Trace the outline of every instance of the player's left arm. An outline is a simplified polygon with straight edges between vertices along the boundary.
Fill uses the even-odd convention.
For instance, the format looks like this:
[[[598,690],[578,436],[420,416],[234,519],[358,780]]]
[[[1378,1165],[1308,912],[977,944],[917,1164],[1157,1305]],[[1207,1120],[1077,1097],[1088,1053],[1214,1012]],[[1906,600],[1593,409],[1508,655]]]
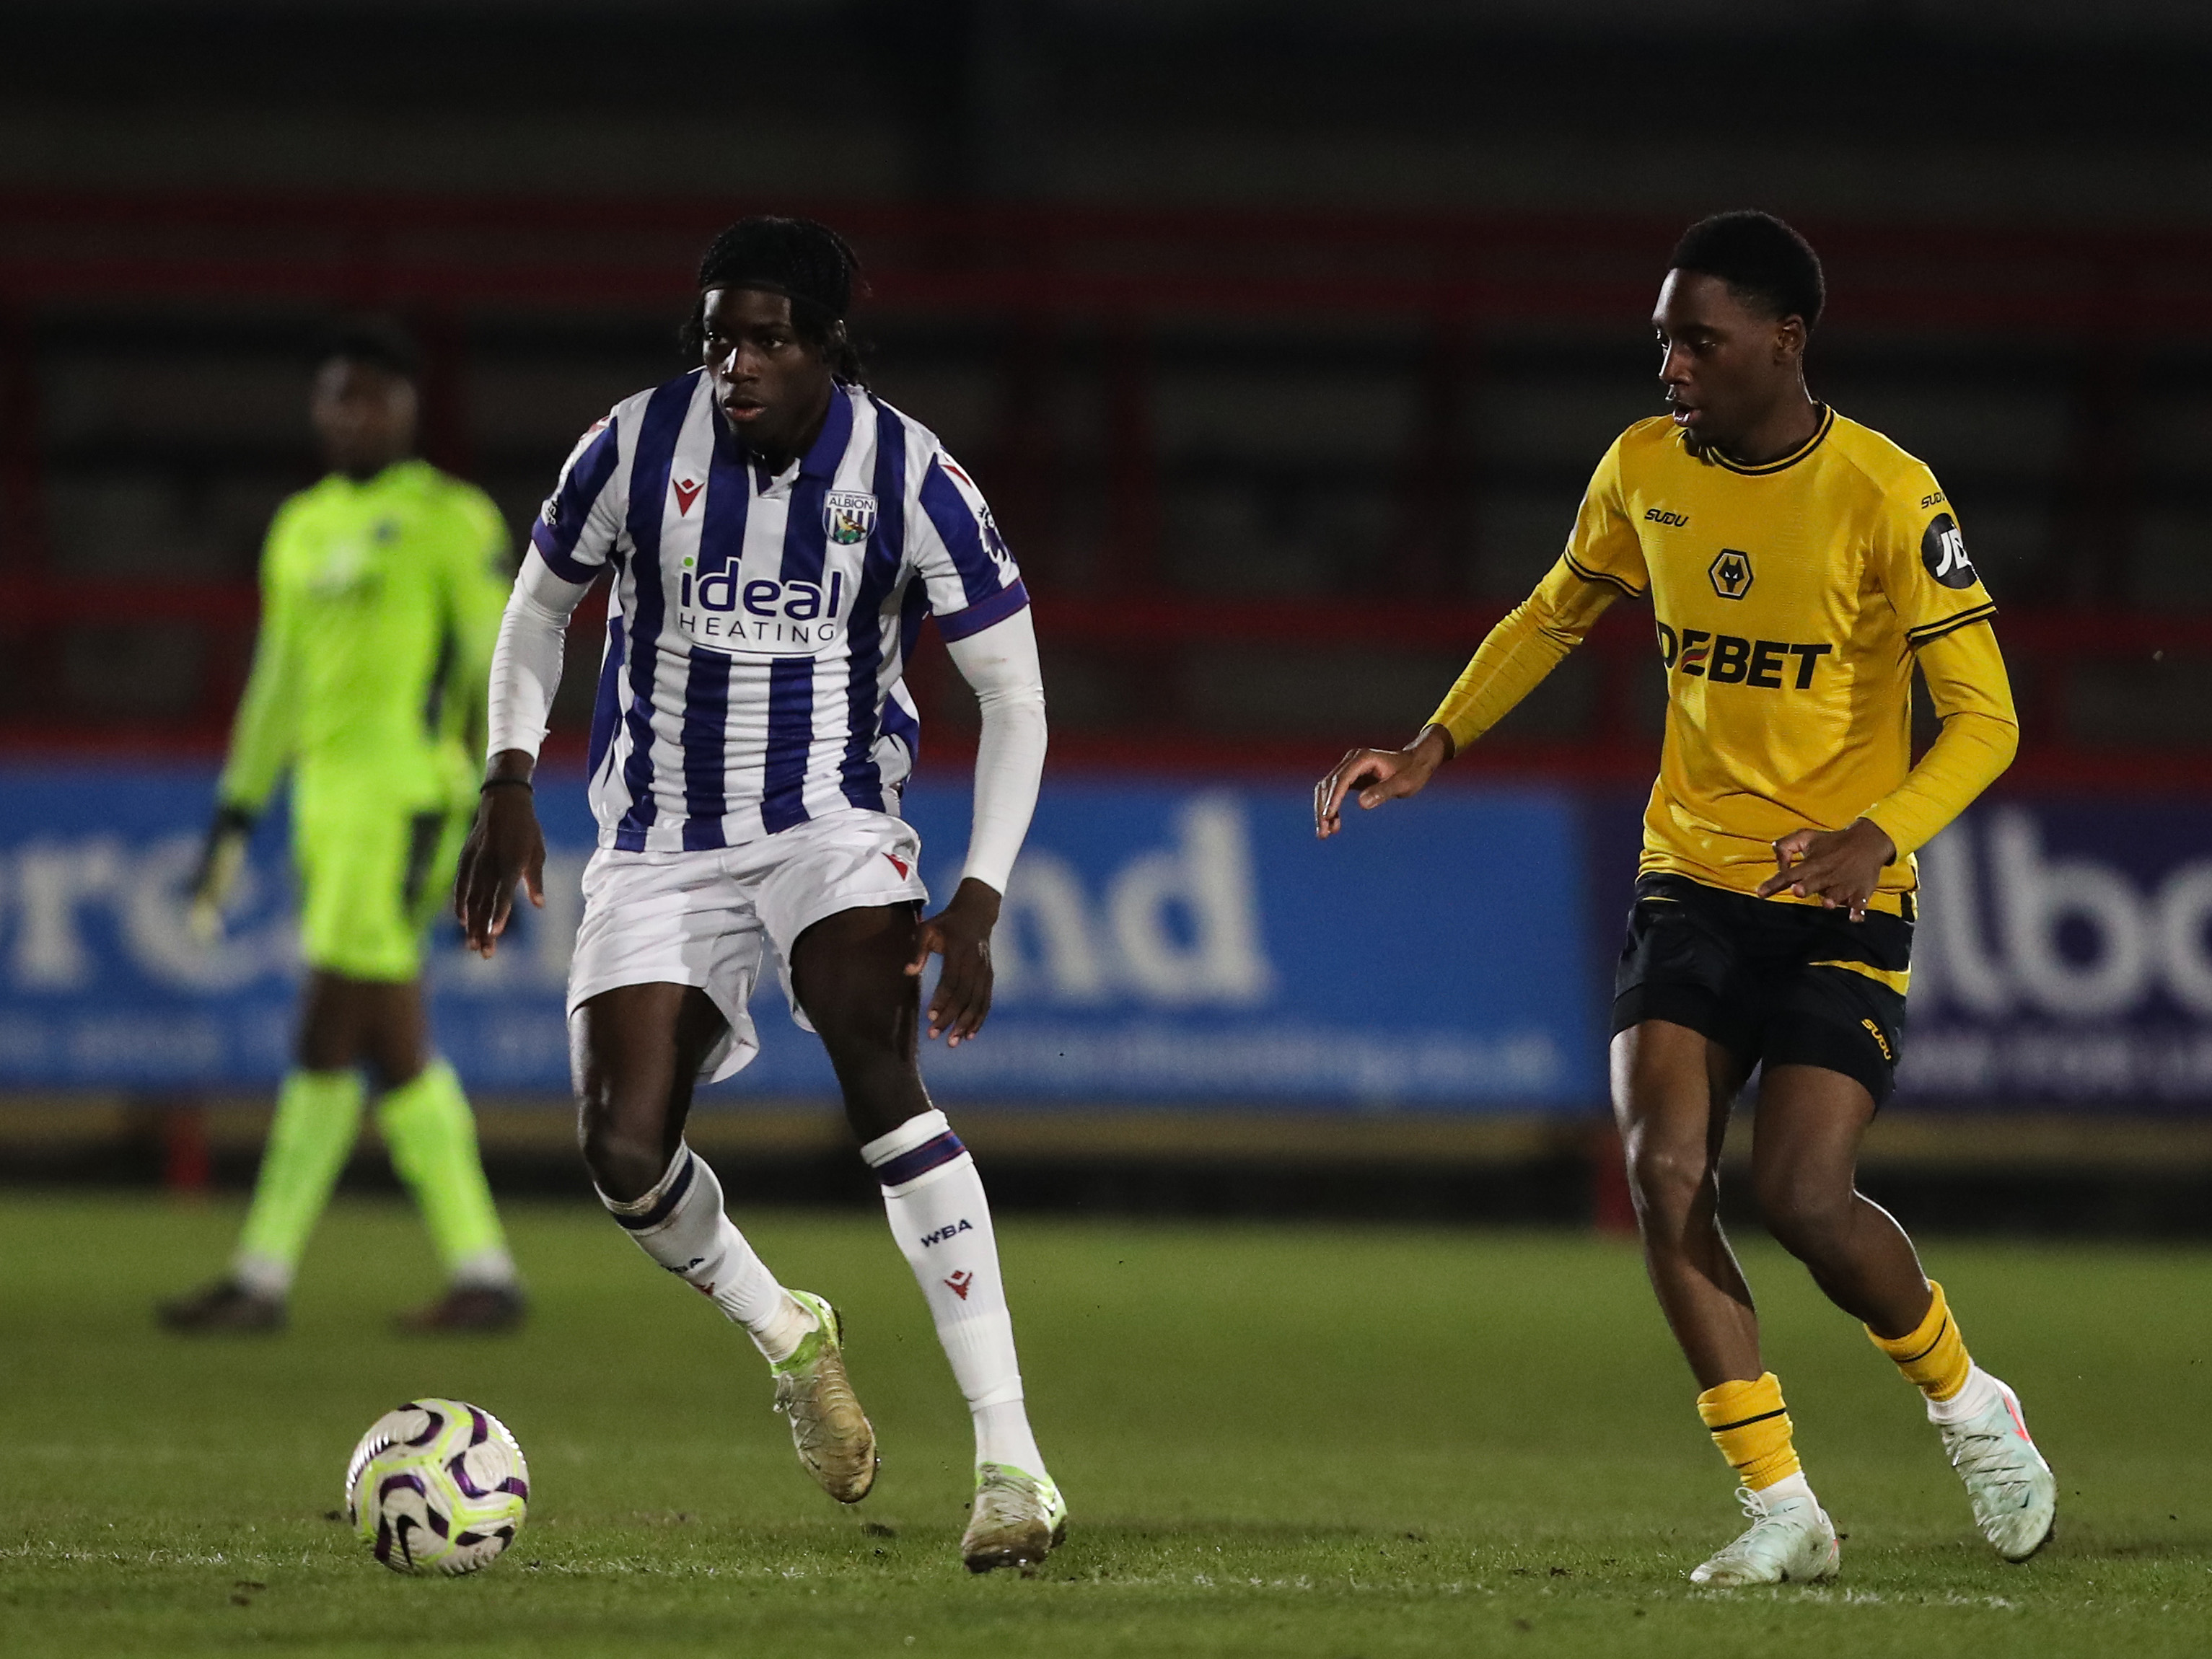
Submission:
[[[1778,872],[1758,890],[1767,897],[1786,890],[1861,918],[1885,868],[1917,851],[1969,805],[2010,763],[2017,750],[2020,725],[1991,620],[1996,609],[1965,551],[1963,538],[1942,493],[1923,468],[1894,499],[1887,526],[1875,550],[1875,569],[1905,629],[1942,727],[1935,743],[1899,785],[1842,830],[1797,830],[1774,843]]]
[[[941,956],[944,968],[927,1012],[929,1036],[945,1036],[949,1048],[975,1037],[988,1014],[995,980],[989,946],[1012,868],[1034,811],[1048,741],[1044,695],[1035,631],[1026,590],[978,490],[951,458],[938,451],[923,468],[910,530],[910,551],[953,664],[978,696],[981,721],[976,759],[971,837],[963,877],[951,902],[921,924],[909,975],[920,975],[932,953]]]

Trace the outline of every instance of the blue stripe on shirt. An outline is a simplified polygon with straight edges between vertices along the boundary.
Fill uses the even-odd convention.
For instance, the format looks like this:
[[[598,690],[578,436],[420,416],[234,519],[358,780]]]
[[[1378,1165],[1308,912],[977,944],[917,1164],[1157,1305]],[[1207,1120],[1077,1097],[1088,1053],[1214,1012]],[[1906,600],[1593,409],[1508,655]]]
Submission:
[[[814,736],[814,659],[780,658],[771,665],[762,801],[763,827],[775,834],[809,820],[803,799],[809,756]],[[805,459],[790,493],[780,574],[785,583],[823,584],[826,560],[827,527],[824,513],[827,488],[852,430],[853,415],[849,393],[836,386],[821,433]]]
[[[616,613],[607,618],[607,643],[599,678],[591,724],[587,775],[595,779],[611,746],[619,714],[619,690],[624,659],[624,636],[623,618]]]
[[[615,844],[619,850],[644,851],[647,830],[656,819],[652,718],[654,686],[666,598],[660,560],[662,521],[673,453],[697,385],[697,371],[657,387],[647,403],[631,466],[627,532],[634,552],[629,674],[631,702],[626,721],[632,746],[623,773],[629,805],[617,828]]]
[[[902,568],[905,553],[906,427],[890,408],[877,405],[876,457],[872,485],[878,508],[856,589],[848,627],[848,741],[841,770],[842,793],[854,805],[872,811],[884,811],[884,781],[874,755],[882,696],[878,676],[884,659],[884,608]]]
[[[985,543],[983,524],[938,461],[933,458],[925,474],[919,494],[920,504],[946,547],[962,581],[967,603],[972,606],[1001,590],[1003,580],[1001,568]]]
[[[994,595],[962,611],[937,617],[940,636],[947,642],[965,639],[994,625],[1025,608],[1030,603],[1024,583],[1018,579]]]
[[[550,525],[543,515],[533,524],[530,540],[550,568],[564,580],[580,585],[592,580],[599,567],[579,563],[571,556],[595,504],[618,461],[618,424],[611,418],[568,471],[552,498],[553,520]]]
[[[686,816],[682,832],[685,850],[716,848],[727,845],[722,821],[728,810],[726,778],[729,692],[732,665],[728,654],[695,646],[690,651],[681,736],[684,774]],[[695,581],[714,574],[735,574],[742,561],[752,488],[744,455],[718,410],[713,415],[714,444],[706,486]]]
[[[725,763],[732,659],[726,653],[694,646],[690,652],[682,733],[686,816],[682,830],[684,850],[693,851],[722,848],[727,844],[722,820],[726,811]]]

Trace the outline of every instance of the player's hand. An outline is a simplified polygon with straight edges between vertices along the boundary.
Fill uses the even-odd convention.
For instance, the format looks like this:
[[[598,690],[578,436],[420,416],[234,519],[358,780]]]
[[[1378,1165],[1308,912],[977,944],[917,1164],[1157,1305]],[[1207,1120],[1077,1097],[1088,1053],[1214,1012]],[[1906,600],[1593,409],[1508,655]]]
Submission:
[[[525,884],[532,906],[543,908],[543,873],[545,849],[531,789],[513,783],[483,789],[476,818],[461,854],[455,886],[454,911],[464,929],[467,948],[489,958],[511,916],[514,890],[518,881]],[[506,754],[495,762],[494,777],[502,775],[498,765]]]
[[[203,945],[213,945],[223,935],[223,908],[241,869],[254,821],[252,814],[239,807],[227,805],[219,808],[208,832],[202,855],[191,882],[188,923],[192,936]]]
[[[920,976],[931,953],[940,954],[945,966],[927,1011],[927,1036],[933,1039],[945,1034],[949,1048],[976,1036],[990,1010],[994,979],[989,942],[1000,910],[1001,896],[989,885],[971,878],[963,879],[951,902],[939,914],[919,923],[915,957],[906,968],[908,975]]]
[[[1314,800],[1317,838],[1327,839],[1341,830],[1340,813],[1346,798],[1356,792],[1360,806],[1369,811],[1392,799],[1411,797],[1424,788],[1437,769],[1454,755],[1452,738],[1441,726],[1431,725],[1412,744],[1399,750],[1354,750],[1316,786]]]
[[[1798,897],[1818,898],[1825,908],[1846,908],[1852,921],[1863,920],[1883,869],[1896,860],[1896,851],[1890,836],[1872,821],[1861,817],[1842,830],[1798,830],[1772,843],[1778,872],[1761,884],[1756,892],[1764,898],[1788,890]]]

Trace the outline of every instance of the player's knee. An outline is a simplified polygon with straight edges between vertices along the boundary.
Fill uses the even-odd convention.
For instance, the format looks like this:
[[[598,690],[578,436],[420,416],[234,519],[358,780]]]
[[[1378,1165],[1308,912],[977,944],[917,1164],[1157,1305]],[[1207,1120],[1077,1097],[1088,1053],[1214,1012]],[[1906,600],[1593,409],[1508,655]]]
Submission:
[[[1648,1133],[1632,1137],[1628,1155],[1628,1172],[1632,1194],[1639,1214],[1673,1220],[1686,1216],[1714,1176],[1703,1145],[1668,1140]]]
[[[1756,1199],[1763,1224],[1779,1243],[1800,1260],[1816,1261],[1827,1257],[1839,1247],[1849,1229],[1854,1194],[1848,1182],[1838,1182],[1820,1171],[1793,1169],[1760,1171],[1754,1181]]]
[[[635,1115],[620,1113],[613,1101],[587,1094],[580,1103],[578,1139],[583,1158],[596,1186],[608,1197],[622,1202],[631,1202],[651,1191],[665,1172],[668,1160],[660,1134],[638,1121]]]

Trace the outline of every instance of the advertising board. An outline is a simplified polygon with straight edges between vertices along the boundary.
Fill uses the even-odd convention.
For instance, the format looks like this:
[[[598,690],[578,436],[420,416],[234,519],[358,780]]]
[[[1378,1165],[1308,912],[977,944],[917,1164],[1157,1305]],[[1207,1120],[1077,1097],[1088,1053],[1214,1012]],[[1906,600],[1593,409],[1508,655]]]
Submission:
[[[981,1040],[925,1060],[930,1086],[946,1097],[1028,1102],[1237,1101],[1346,1108],[1583,1109],[1601,1095],[1601,1038],[1589,971],[1580,816],[1571,795],[1539,788],[1439,791],[1412,809],[1358,818],[1337,842],[1314,842],[1308,789],[1088,779],[1048,783],[996,940],[998,1001]],[[204,946],[186,927],[184,899],[213,791],[208,769],[15,769],[0,775],[0,1086],[198,1088],[266,1085],[286,1065],[299,969],[281,813],[261,825],[222,942]],[[549,779],[538,796],[549,840],[547,900],[489,963],[465,956],[442,926],[430,969],[439,1042],[475,1089],[556,1091],[567,1087],[562,991],[593,833],[575,780]],[[763,1053],[728,1088],[738,1093],[829,1094],[835,1085],[816,1040],[792,1026],[772,982],[755,1004]],[[924,875],[940,902],[957,883],[969,806],[965,787],[948,782],[913,788],[907,811],[925,837]]]

